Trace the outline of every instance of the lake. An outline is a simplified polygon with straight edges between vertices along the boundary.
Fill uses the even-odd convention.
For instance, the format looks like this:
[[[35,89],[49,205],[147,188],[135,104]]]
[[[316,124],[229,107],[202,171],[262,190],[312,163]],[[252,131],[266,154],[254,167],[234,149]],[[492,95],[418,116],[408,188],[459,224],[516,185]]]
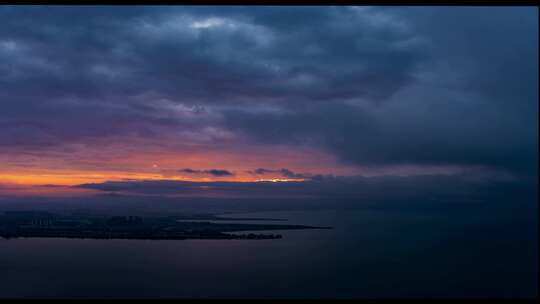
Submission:
[[[20,239],[0,240],[0,298],[34,297],[121,298],[339,298],[419,297],[537,297],[538,270],[537,253],[538,224],[536,215],[500,215],[496,217],[482,212],[459,213],[453,212],[429,212],[409,213],[385,210],[340,210],[281,211],[231,214],[226,216],[281,218],[292,224],[332,226],[332,230],[312,230],[278,231],[284,239],[266,240],[194,240],[172,241],[47,239]]]

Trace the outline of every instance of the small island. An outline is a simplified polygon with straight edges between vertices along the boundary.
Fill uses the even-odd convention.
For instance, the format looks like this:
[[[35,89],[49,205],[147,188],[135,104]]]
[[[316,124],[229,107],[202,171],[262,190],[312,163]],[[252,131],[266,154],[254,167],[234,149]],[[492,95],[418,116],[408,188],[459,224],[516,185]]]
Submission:
[[[128,216],[93,216],[72,215],[68,216],[39,211],[8,211],[0,215],[0,238],[69,238],[92,239],[127,239],[150,240],[172,240],[205,239],[219,240],[230,239],[280,239],[283,235],[271,234],[253,233],[257,231],[290,230],[307,229],[329,229],[332,227],[323,227],[299,225],[273,224],[217,223],[213,221],[240,221],[244,220],[271,221],[278,221],[282,219],[244,218],[230,218],[207,214],[154,217]]]

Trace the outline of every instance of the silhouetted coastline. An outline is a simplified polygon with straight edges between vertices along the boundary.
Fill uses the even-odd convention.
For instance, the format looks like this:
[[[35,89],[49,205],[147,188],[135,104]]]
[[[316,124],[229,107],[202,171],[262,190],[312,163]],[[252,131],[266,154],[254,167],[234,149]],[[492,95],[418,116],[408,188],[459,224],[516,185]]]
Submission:
[[[280,239],[283,235],[275,234],[260,234],[256,233],[238,234],[231,232],[277,230],[320,229],[327,229],[331,227],[321,227],[297,225],[251,224],[225,223],[214,223],[208,220],[254,220],[219,217],[207,214],[184,216],[150,217],[145,218],[137,216],[89,217],[79,216],[62,216],[47,212],[25,211],[9,211],[0,216],[0,236],[4,238],[69,238],[92,239],[127,239],[150,240],[178,240],[197,239],[228,240],[237,239]],[[277,219],[265,219],[269,220],[279,220]]]

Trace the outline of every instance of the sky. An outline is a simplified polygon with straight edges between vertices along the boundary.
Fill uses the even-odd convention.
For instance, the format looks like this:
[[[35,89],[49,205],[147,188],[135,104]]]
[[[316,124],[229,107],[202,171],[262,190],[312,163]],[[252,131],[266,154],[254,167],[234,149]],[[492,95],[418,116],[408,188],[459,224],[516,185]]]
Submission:
[[[0,196],[84,194],[88,191],[147,194],[196,195],[207,192],[285,196],[360,195],[374,181],[421,185],[438,180],[455,183],[504,182],[524,183],[538,180],[538,7],[307,7],[104,6],[0,6]]]

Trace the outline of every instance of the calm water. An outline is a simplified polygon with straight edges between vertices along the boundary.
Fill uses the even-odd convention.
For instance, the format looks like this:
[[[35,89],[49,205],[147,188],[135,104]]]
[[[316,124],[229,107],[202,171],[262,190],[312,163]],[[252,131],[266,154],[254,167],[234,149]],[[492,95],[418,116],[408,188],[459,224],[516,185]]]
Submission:
[[[334,226],[333,230],[280,231],[284,238],[275,240],[226,240],[222,241],[200,240],[174,241],[31,239],[0,240],[0,297],[188,297],[192,298],[223,297],[275,297],[279,298],[304,297],[405,297],[409,296],[476,297],[537,297],[538,269],[537,256],[537,216],[493,216],[480,212],[466,216],[451,214],[415,214],[372,210],[309,211],[268,212],[237,214],[233,216],[285,218],[291,223],[297,224]]]

